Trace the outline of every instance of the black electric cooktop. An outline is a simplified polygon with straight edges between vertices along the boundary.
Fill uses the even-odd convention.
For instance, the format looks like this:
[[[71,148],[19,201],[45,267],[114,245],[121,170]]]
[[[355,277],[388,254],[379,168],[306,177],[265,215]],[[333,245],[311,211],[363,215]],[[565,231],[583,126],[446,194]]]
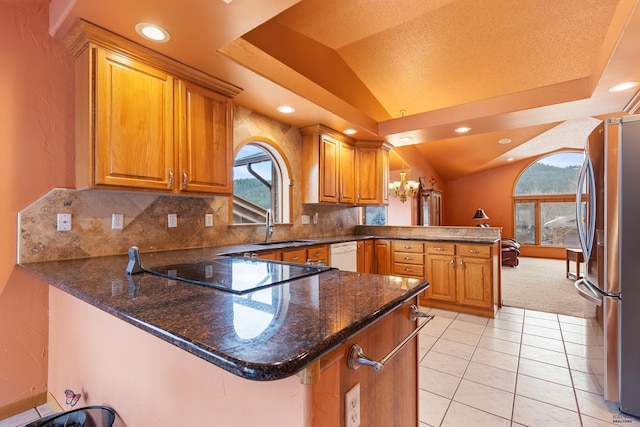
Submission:
[[[223,257],[210,260],[190,263],[174,264],[144,269],[147,272],[168,278],[210,287],[238,294],[243,294],[285,282],[321,273],[330,269],[330,267],[314,266],[303,264],[293,264],[254,259],[227,257]]]

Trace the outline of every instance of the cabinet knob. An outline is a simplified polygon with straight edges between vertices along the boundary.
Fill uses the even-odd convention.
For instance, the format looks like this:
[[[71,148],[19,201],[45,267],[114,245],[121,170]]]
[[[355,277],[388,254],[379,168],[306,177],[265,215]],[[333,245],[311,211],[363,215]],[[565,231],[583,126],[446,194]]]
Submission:
[[[412,257],[406,256],[402,259],[407,260],[411,260],[415,259]]]

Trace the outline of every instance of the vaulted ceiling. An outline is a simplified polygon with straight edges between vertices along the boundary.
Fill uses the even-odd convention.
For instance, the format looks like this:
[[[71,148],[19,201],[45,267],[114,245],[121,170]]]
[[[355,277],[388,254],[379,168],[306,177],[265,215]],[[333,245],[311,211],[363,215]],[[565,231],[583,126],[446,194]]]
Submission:
[[[77,18],[83,18],[242,88],[234,102],[297,127],[321,123],[340,131],[350,128],[356,129],[355,139],[388,141],[398,148],[411,143],[444,180],[453,179],[502,164],[509,158],[522,159],[564,148],[581,147],[587,133],[597,122],[590,117],[620,116],[638,110],[639,86],[625,92],[608,92],[609,87],[624,81],[640,81],[640,0],[517,0],[218,0],[50,0],[51,33],[60,39]],[[143,39],[133,31],[137,22],[150,22],[163,26],[171,35],[170,42],[158,44]],[[292,104],[297,111],[289,116],[276,112],[277,105]],[[453,130],[463,125],[472,129],[461,136]],[[410,142],[400,141],[401,137],[412,137]],[[510,144],[497,143],[510,138]]]

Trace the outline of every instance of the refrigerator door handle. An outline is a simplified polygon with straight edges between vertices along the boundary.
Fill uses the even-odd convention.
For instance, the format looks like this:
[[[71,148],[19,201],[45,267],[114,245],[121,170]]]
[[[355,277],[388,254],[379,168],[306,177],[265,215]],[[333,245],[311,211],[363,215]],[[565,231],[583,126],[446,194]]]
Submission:
[[[580,279],[575,282],[574,286],[582,297],[594,303],[598,306],[602,306],[603,298],[598,291],[592,287],[586,280]]]

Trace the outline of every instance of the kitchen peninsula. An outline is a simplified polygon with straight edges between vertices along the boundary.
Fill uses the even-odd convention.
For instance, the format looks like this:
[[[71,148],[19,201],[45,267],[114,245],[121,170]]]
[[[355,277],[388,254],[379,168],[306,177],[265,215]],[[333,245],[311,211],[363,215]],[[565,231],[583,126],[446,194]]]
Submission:
[[[59,401],[64,402],[61,391],[67,388],[82,392],[87,404],[106,404],[116,409],[124,425],[223,425],[334,426],[344,424],[344,395],[356,385],[360,384],[362,421],[366,426],[372,419],[396,422],[400,413],[408,425],[417,425],[417,340],[412,340],[378,372],[367,366],[354,370],[348,367],[349,350],[355,344],[359,344],[367,356],[379,361],[416,328],[417,322],[411,316],[411,306],[428,285],[424,280],[330,270],[241,295],[148,274],[126,275],[125,270],[128,259],[125,255],[23,264],[23,268],[51,284],[50,295],[49,389]],[[146,268],[172,263],[212,259],[219,255],[219,248],[204,248],[142,254]]]

